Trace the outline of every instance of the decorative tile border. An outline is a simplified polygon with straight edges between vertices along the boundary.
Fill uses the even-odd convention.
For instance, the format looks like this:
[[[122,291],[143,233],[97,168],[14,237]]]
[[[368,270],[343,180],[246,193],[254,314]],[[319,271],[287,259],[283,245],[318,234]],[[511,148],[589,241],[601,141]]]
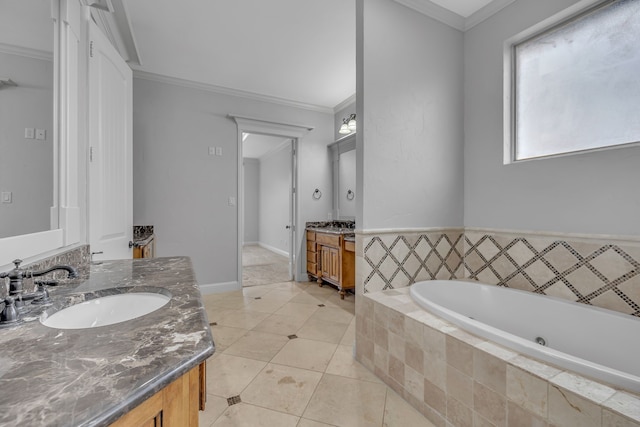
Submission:
[[[464,244],[465,277],[485,283],[514,288],[557,297],[609,309],[640,317],[640,244],[634,241],[589,239],[560,235],[546,235],[531,233],[514,234],[506,232],[469,229],[465,231]]]
[[[613,310],[640,317],[640,240],[612,237],[520,232],[497,230],[451,228],[447,229],[399,230],[357,232],[357,281],[359,294],[406,287],[420,280],[447,279],[468,279],[553,296]]]
[[[364,269],[361,274],[364,280],[363,289],[364,293],[409,286],[417,281],[435,279],[452,279],[464,277],[464,266],[463,262],[464,244],[462,229],[432,229],[434,230],[399,232],[384,232],[377,234],[361,235],[363,250],[363,261],[362,265]]]

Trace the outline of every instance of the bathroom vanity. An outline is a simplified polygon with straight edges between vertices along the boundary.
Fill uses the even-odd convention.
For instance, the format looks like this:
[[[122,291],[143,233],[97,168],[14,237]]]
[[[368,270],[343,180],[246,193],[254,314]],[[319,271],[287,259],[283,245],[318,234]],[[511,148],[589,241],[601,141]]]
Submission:
[[[307,267],[308,280],[316,280],[320,287],[326,282],[336,286],[339,290],[341,299],[344,299],[347,290],[355,288],[355,242],[353,238],[353,228],[345,227],[341,224],[331,223],[315,223],[306,227]]]
[[[52,305],[32,309],[24,316],[21,324],[0,329],[0,386],[5,392],[0,395],[0,426],[140,426],[155,425],[197,426],[199,409],[203,409],[205,397],[205,360],[214,353],[214,344],[198,286],[188,257],[162,258],[110,261],[92,265],[88,274],[51,289]],[[66,307],[107,295],[143,292],[168,296],[164,306],[140,317],[109,325],[90,328],[66,329],[46,326],[42,323]]]

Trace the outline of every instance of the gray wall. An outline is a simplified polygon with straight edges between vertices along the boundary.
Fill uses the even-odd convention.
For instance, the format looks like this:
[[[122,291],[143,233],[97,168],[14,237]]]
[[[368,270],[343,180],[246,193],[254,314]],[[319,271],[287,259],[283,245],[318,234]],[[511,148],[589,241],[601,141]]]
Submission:
[[[637,186],[640,181],[640,146],[524,162],[503,166],[503,119],[502,115],[503,41],[508,38],[545,19],[576,2],[572,0],[519,0],[492,17],[465,33],[465,226],[479,227],[585,233],[620,234],[640,235],[640,193]]]
[[[53,62],[0,52],[0,77],[12,79],[18,86],[5,86],[0,91],[0,192],[12,192],[12,203],[8,204],[0,203],[0,238],[43,231],[50,229],[50,209],[53,203]],[[46,140],[24,139],[25,128],[37,128],[46,130]]]
[[[338,173],[338,198],[339,218],[355,218],[356,211],[355,206],[355,193],[353,198],[350,201],[347,197],[348,190],[355,192],[356,189],[356,150],[352,150],[339,154]]]
[[[289,255],[289,231],[285,228],[289,223],[290,211],[290,202],[289,197],[291,184],[291,146],[290,142],[282,145],[273,151],[266,154],[260,158],[260,180],[259,203],[260,207],[259,228],[259,243],[270,249],[274,249],[282,254]]]
[[[299,169],[299,203],[298,230],[304,229],[304,222],[326,217],[331,210],[331,196],[318,201],[312,200],[313,189],[317,187],[330,194],[330,168],[326,145],[333,139],[333,114],[288,107],[138,78],[134,78],[134,224],[153,224],[157,237],[157,256],[187,255],[191,257],[200,285],[233,283],[238,281],[237,272],[238,228],[237,207],[228,206],[228,196],[237,197],[237,152],[237,127],[233,120],[226,116],[230,113],[287,123],[305,124],[316,128],[300,141],[298,153]],[[296,245],[300,265],[306,265],[303,233],[299,233]],[[207,155],[209,146],[218,146],[223,148],[223,157]],[[298,267],[298,276],[302,278],[302,267]]]
[[[439,226],[462,226],[463,219],[463,33],[389,0],[357,0],[357,35],[358,111],[359,125],[357,150],[358,162],[358,190],[362,196],[362,206],[358,206],[356,222],[365,229],[405,228]]]
[[[260,164],[258,159],[248,158],[243,158],[244,170],[244,235],[243,244],[257,244],[259,240],[259,197],[260,181],[259,177],[260,169]]]

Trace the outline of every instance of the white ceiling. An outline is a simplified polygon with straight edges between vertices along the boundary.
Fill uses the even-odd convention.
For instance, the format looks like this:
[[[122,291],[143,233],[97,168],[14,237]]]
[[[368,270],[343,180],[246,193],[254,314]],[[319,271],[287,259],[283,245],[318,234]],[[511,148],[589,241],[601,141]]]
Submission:
[[[167,0],[124,0],[131,22],[142,64],[134,69],[211,85],[331,109],[355,94],[355,0],[218,0],[214,1],[192,0],[171,1]],[[493,0],[431,0],[436,4],[453,12],[463,19],[484,7]],[[430,0],[408,0],[415,5],[431,4]]]
[[[277,137],[255,134],[245,134],[247,136],[243,143],[243,158],[251,158],[258,159],[277,148],[289,140],[281,137]]]

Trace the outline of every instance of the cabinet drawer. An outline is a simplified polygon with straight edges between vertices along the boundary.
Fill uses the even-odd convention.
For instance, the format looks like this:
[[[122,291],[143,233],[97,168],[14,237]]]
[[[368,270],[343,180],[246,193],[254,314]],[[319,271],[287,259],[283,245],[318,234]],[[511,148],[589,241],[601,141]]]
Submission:
[[[312,252],[316,252],[316,243],[311,241],[307,241],[306,243],[307,247],[307,251]]]
[[[307,262],[307,272],[316,275],[317,273],[317,263]]]
[[[307,251],[307,262],[314,263],[318,263],[320,255],[320,253]]]
[[[340,236],[338,235],[334,235],[324,234],[318,233],[316,236],[316,243],[321,244],[338,248],[340,247]]]
[[[346,251],[355,252],[355,242],[347,241],[345,241],[345,249]]]
[[[315,241],[316,239],[316,232],[312,231],[306,231],[306,237],[307,241]]]

